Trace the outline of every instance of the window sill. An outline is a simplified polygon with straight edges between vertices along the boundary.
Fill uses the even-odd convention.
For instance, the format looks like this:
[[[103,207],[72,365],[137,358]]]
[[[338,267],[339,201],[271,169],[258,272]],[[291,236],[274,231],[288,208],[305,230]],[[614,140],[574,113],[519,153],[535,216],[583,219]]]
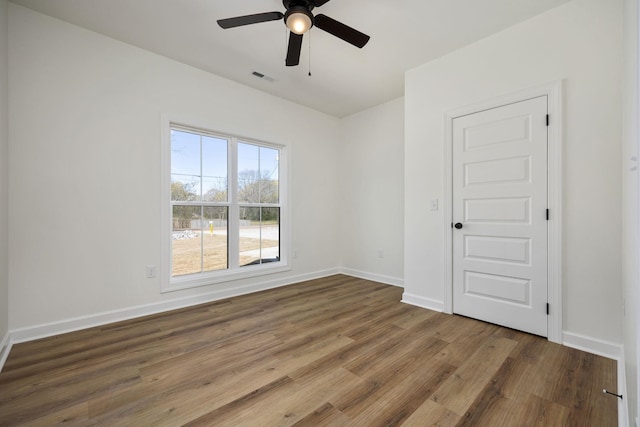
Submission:
[[[246,266],[236,270],[230,271],[219,271],[210,273],[193,275],[187,275],[176,278],[173,278],[167,282],[163,282],[161,286],[161,293],[176,291],[234,281],[284,272],[291,270],[291,266],[281,261],[276,263],[270,263],[253,266]]]

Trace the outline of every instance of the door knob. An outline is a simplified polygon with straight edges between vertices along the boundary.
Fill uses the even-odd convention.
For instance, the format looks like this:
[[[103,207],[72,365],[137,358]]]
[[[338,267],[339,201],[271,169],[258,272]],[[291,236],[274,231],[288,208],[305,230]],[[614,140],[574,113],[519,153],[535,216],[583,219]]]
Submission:
[[[463,228],[463,224],[459,222],[457,223],[453,226],[457,229],[461,229]]]

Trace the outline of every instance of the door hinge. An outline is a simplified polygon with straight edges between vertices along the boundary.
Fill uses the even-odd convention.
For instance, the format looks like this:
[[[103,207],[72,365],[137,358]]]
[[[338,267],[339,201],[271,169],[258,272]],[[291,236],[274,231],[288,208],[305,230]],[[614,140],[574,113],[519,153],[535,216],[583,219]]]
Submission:
[[[550,217],[550,210],[548,209],[546,209],[546,220],[549,221]]]
[[[550,124],[550,116],[548,113],[546,116],[546,126],[549,126]]]
[[[550,313],[550,307],[548,302],[546,305],[546,314],[549,315]]]

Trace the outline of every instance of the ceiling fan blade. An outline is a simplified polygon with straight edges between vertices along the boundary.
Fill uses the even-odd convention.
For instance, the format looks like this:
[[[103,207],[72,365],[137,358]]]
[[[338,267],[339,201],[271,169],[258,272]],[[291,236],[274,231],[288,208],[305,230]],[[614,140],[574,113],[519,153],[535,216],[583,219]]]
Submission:
[[[360,48],[364,47],[371,37],[363,33],[350,27],[323,14],[317,14],[314,19],[314,25],[319,28],[353,45]]]
[[[331,0],[312,0],[312,3],[316,6],[314,7],[319,7],[325,4]]]
[[[302,45],[303,35],[299,35],[292,32],[290,34],[288,48],[286,60],[286,66],[295,66],[299,64],[300,56]]]
[[[217,20],[217,24],[224,29],[253,24],[264,22],[273,21],[282,19],[284,15],[280,12],[276,11],[274,12],[270,12],[248,15],[236,17]]]

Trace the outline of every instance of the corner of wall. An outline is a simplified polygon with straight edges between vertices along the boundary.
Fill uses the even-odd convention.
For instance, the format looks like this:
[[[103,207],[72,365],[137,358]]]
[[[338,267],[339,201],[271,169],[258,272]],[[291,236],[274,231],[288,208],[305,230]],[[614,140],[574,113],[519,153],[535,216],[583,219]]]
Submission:
[[[8,336],[9,323],[8,286],[8,171],[8,69],[8,0],[0,0],[0,336]],[[0,370],[4,362],[5,342],[9,339],[5,337],[0,343]]]
[[[11,349],[12,345],[10,338],[10,334],[7,332],[0,342],[0,372],[2,372],[5,363],[7,359]]]
[[[621,348],[621,357],[617,359],[617,381],[618,389],[617,393],[623,396],[623,398],[618,400],[618,427],[630,427],[629,410],[629,396],[627,387],[624,348]]]
[[[638,105],[640,96],[639,80],[640,34],[640,9],[638,0],[624,0],[623,7],[623,104],[622,127],[623,148],[621,156],[623,208],[622,214],[623,254],[622,262],[623,314],[623,332],[624,352],[622,361],[625,365],[625,415],[627,424],[637,422],[637,416],[640,411],[640,376],[639,372],[640,362],[640,353],[639,349],[640,331],[638,324],[640,313],[640,296],[639,261],[640,245],[638,224],[640,217],[638,209],[638,190],[640,186],[640,176],[637,171],[640,118]]]

